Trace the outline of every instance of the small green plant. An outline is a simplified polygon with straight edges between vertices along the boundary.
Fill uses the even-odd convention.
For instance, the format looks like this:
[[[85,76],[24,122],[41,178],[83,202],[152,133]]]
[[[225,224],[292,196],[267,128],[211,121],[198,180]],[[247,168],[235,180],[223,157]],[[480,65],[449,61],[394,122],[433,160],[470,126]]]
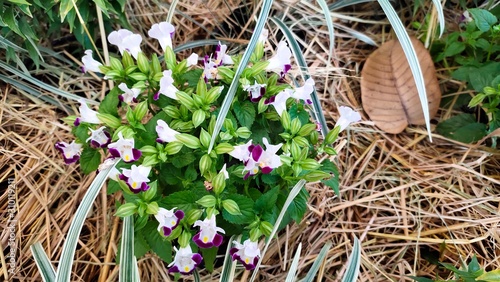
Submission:
[[[453,280],[445,280],[439,277],[432,279],[424,277],[411,277],[414,281],[421,282],[443,282],[447,281],[464,282],[489,282],[500,281],[500,270],[495,270],[487,272],[481,268],[476,256],[473,256],[469,264],[460,269],[449,263],[437,262],[440,266],[452,272],[455,276]]]
[[[498,16],[486,10],[477,8],[467,10],[462,17],[461,30],[449,34],[444,40],[436,42],[432,48],[435,61],[450,69],[455,69],[451,74],[452,78],[466,82],[470,91],[485,94],[477,94],[471,101],[469,97],[463,101],[465,106],[468,102],[469,107],[481,106],[488,116],[487,124],[478,121],[473,115],[466,113],[461,114],[441,123],[437,127],[437,131],[444,136],[463,142],[471,143],[479,140],[499,127],[498,104],[498,95],[496,90],[500,82],[500,39],[500,24],[498,24]],[[495,139],[492,146],[496,146]],[[485,99],[486,103],[482,103]]]

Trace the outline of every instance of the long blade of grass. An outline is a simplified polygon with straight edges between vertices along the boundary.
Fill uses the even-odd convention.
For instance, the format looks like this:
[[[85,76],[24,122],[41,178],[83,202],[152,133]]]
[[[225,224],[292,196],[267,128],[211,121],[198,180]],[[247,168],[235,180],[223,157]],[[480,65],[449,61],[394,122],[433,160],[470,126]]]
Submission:
[[[289,194],[274,225],[274,227],[271,233],[267,239],[265,246],[262,252],[261,251],[261,256],[253,272],[251,277],[250,282],[254,281],[256,277],[263,258],[268,248],[278,229],[289,206],[301,190],[306,183],[305,179],[301,179],[292,189]]]
[[[415,81],[421,104],[429,139],[432,142],[428,104],[427,96],[423,76],[417,56],[409,37],[403,25],[396,12],[388,0],[378,0],[379,3],[391,24],[400,43],[407,59]]]
[[[227,114],[229,112],[230,106],[234,98],[237,88],[239,84],[239,79],[243,71],[246,67],[249,60],[255,48],[261,33],[269,15],[273,0],[263,0],[263,3],[260,14],[255,26],[254,32],[250,40],[247,48],[234,75],[232,82],[221,106],[221,108],[217,118],[216,123],[208,149],[208,153],[210,153],[215,143],[215,141],[219,133],[224,121]]]
[[[219,281],[222,282],[230,282],[234,281],[234,276],[236,267],[236,263],[234,263],[230,254],[230,250],[234,240],[239,242],[241,239],[241,235],[235,236],[237,235],[232,235],[229,241],[229,242],[225,255],[221,273]]]
[[[0,74],[0,80],[2,80],[8,84],[10,84],[20,90],[27,93],[32,96],[41,100],[45,102],[59,107],[64,106],[58,101],[53,99],[52,97],[41,94],[40,91],[37,90],[29,86],[22,82]]]
[[[303,280],[300,281],[304,282],[312,282],[316,275],[328,252],[332,245],[332,241],[328,241],[322,248],[315,261],[308,272],[306,276]]]
[[[175,11],[176,5],[177,7],[178,0],[173,0],[168,10],[166,21],[170,23],[172,22],[172,19]]]
[[[299,261],[301,253],[302,243],[299,243],[294,257],[289,269],[288,268],[288,273],[285,282],[294,282],[296,277],[298,266]]]
[[[123,222],[121,244],[120,262],[119,269],[119,281],[123,282],[134,281],[140,281],[135,278],[137,265],[134,254],[134,237],[133,216],[128,216],[123,218]]]
[[[104,184],[109,174],[116,164],[116,161],[115,164],[106,169],[99,172],[90,186],[83,198],[75,214],[70,226],[61,254],[60,261],[55,280],[57,282],[65,282],[70,281],[71,270],[74,259],[75,250],[76,248],[80,233],[87,215],[91,208],[101,188]]]
[[[334,43],[334,27],[331,14],[328,6],[325,0],[317,0],[317,1],[321,8],[323,12],[326,22],[329,34],[329,55],[328,62],[332,61],[331,60],[331,56],[333,51]]]
[[[272,17],[271,20],[278,26],[285,36],[290,45],[293,54],[300,68],[303,79],[305,81],[310,77],[307,64],[300,48],[293,34],[287,26],[279,19],[275,17]],[[315,89],[311,95],[313,107],[313,117],[321,126],[321,132],[324,138],[328,132],[328,128],[317,93]]]
[[[51,282],[55,281],[56,272],[55,271],[51,263],[40,242],[37,242],[29,247],[31,251],[36,264],[39,270],[41,275],[44,282]]]
[[[188,42],[184,44],[178,46],[173,49],[175,53],[183,51],[189,49],[211,45],[218,45],[219,42],[225,43],[221,40],[209,39],[203,39],[205,40],[200,40]]]
[[[76,95],[62,90],[47,84],[35,78],[20,71],[1,61],[0,62],[0,67],[13,74],[37,86],[60,96],[72,100],[77,101],[83,97],[81,97]],[[85,99],[88,104],[99,105],[99,103],[93,100]]]
[[[195,282],[201,282],[201,279],[199,273],[195,267],[195,269],[193,273],[193,277]]]
[[[444,17],[443,8],[440,0],[432,0],[433,3],[436,9],[438,14],[438,18],[440,27],[440,37],[443,35],[445,26],[445,21]]]
[[[347,265],[347,269],[342,280],[342,282],[356,282],[359,274],[359,270],[361,261],[361,248],[360,243],[357,237],[354,237],[354,242],[352,252],[348,260]]]
[[[328,8],[332,11],[340,9],[345,7],[354,5],[362,3],[372,2],[375,0],[340,0],[342,1],[337,1],[334,3],[329,5]]]

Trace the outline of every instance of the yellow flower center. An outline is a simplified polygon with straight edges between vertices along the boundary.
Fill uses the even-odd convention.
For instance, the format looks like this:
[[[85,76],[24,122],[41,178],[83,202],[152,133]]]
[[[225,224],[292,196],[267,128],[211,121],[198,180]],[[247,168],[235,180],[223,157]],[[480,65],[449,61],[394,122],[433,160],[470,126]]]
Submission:
[[[176,224],[176,221],[174,220],[172,220],[171,224],[174,225]]]
[[[133,182],[131,186],[133,186],[131,187],[135,189],[137,186],[137,182]]]
[[[189,266],[185,266],[184,268],[184,272],[189,272],[190,269]]]
[[[247,263],[248,264],[250,260],[249,260],[248,256],[246,259],[245,257],[245,263]]]
[[[125,155],[124,158],[125,161],[129,161],[130,160],[130,156],[129,155]]]
[[[203,236],[203,241],[204,243],[208,242],[208,238],[206,235],[204,238]]]

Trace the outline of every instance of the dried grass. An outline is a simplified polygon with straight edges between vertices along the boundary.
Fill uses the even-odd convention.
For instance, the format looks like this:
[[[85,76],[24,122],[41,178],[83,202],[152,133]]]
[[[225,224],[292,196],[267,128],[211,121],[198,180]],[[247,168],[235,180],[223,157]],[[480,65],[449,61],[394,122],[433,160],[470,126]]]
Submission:
[[[341,174],[341,197],[319,184],[307,185],[311,195],[308,214],[301,223],[288,226],[272,244],[264,259],[258,281],[283,281],[298,242],[303,244],[299,272],[306,274],[326,240],[334,243],[316,281],[339,281],[345,271],[345,264],[352,247],[353,236],[360,237],[362,244],[362,263],[359,281],[411,281],[408,275],[424,275],[431,277],[437,272],[447,276],[425,259],[431,251],[441,251],[440,260],[459,266],[476,254],[480,263],[489,270],[500,268],[499,196],[500,188],[500,153],[480,143],[475,145],[461,144],[434,134],[430,144],[422,127],[410,127],[400,135],[387,135],[372,126],[365,115],[365,121],[342,134],[339,144],[342,148],[336,158]],[[81,176],[77,166],[65,166],[52,144],[58,141],[71,139],[68,129],[60,120],[66,113],[24,95],[9,85],[0,85],[0,178],[2,194],[0,198],[2,263],[1,275],[7,275],[5,260],[10,232],[6,229],[7,205],[6,180],[14,176],[16,188],[16,240],[17,244],[15,281],[41,281],[29,249],[30,244],[40,240],[55,267],[74,211],[94,176]],[[311,66],[311,73],[317,82],[327,119],[332,123],[338,116],[336,109],[339,105],[348,105],[361,111],[359,76],[362,63],[373,49],[340,31],[337,36],[334,60],[327,63],[328,38],[325,26],[317,30],[298,21],[294,30],[302,30],[304,35],[304,53]],[[84,225],[75,258],[72,281],[118,281],[118,268],[114,261],[118,243],[120,221],[112,216],[115,198],[102,191]],[[237,30],[233,28],[223,32],[216,30],[222,23],[230,21],[227,16],[238,4],[226,1],[212,0],[207,2],[181,1],[177,9],[202,24],[198,25],[177,13],[174,20],[178,30],[177,44],[208,37],[206,31],[215,32],[237,43],[245,42],[252,26]],[[168,5],[139,0],[129,2],[127,9],[133,26],[145,34],[150,24],[165,19]],[[157,256],[148,254],[138,261],[143,281],[170,281],[165,264]],[[55,85],[94,97],[103,94],[102,85],[72,73],[64,84],[54,81]],[[309,3],[288,1],[276,3],[274,8],[297,19],[318,14]],[[336,22],[366,33],[380,43],[389,38],[387,24],[356,23],[337,20]],[[369,21],[380,15],[376,5],[369,4],[342,12]],[[216,281],[220,268],[212,274],[202,272],[203,281]],[[439,72],[445,88],[453,84],[447,77],[447,69]],[[438,120],[450,115],[451,108],[441,109]],[[454,10],[446,10],[448,21],[452,21],[458,13]],[[246,281],[248,273],[239,273],[239,281]],[[148,42],[149,49],[159,49],[155,42]],[[424,18],[425,10],[414,18],[420,21]],[[253,12],[253,2],[243,8]],[[291,15],[292,4],[296,11]]]

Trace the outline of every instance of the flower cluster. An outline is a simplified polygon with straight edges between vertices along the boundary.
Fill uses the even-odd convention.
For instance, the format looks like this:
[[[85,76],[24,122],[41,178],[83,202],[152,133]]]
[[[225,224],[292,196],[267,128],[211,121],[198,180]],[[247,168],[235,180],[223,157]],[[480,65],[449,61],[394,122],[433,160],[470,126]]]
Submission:
[[[109,43],[116,46],[122,58],[110,58],[110,65],[104,65],[93,58],[91,49],[84,52],[82,70],[101,73],[105,79],[113,80],[116,86],[109,91],[97,110],[90,108],[85,100],[81,99],[78,116],[67,118],[77,139],[69,143],[59,141],[56,145],[67,164],[80,161],[84,174],[118,163],[109,177],[108,193],[122,192],[125,204],[119,206],[115,215],[136,217],[135,232],[142,232],[147,239],[156,240],[165,237],[164,246],[151,246],[153,252],[162,253],[172,248],[176,251],[168,271],[189,274],[202,262],[203,256],[216,254],[203,250],[220,247],[227,236],[242,234],[245,239],[243,243],[235,242],[229,253],[248,270],[254,269],[261,256],[258,242],[264,236],[269,236],[280,210],[293,186],[301,179],[312,181],[324,180],[325,184],[335,188],[335,166],[329,161],[317,162],[323,154],[337,154],[332,146],[339,133],[351,123],[361,120],[360,115],[347,107],[340,107],[340,117],[334,129],[323,138],[319,135],[317,122],[311,121],[309,113],[314,95],[314,80],[309,78],[299,87],[292,87],[288,72],[291,68],[291,52],[284,40],[278,44],[275,54],[266,61],[263,48],[267,41],[267,30],[262,34],[250,62],[241,75],[236,93],[221,127],[217,126],[222,111],[224,98],[231,84],[242,56],[230,56],[227,46],[219,42],[213,53],[204,56],[200,65],[196,53],[178,62],[172,48],[176,28],[167,22],[153,24],[147,35],[158,40],[165,61],[160,61],[156,53],[149,57],[141,50],[142,35],[123,29],[112,32],[108,37]],[[287,220],[299,221],[305,212],[308,191],[304,190],[294,200],[295,204]]]

